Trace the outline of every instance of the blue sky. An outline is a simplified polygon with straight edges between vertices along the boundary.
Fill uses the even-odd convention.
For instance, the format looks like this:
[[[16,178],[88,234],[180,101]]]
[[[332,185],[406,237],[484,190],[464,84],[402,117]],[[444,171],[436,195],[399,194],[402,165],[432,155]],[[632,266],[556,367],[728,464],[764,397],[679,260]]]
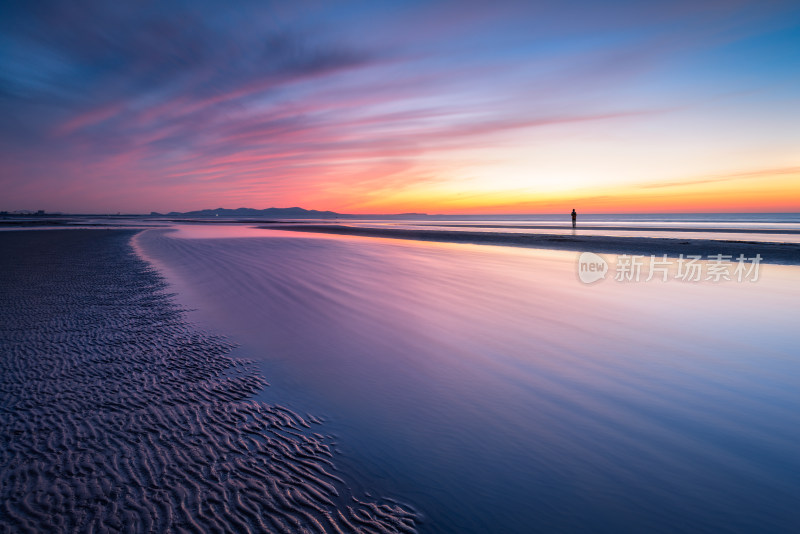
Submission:
[[[142,212],[224,207],[300,206],[351,212],[550,212],[578,203],[587,211],[783,211],[800,209],[800,4],[793,2],[292,2],[11,2],[0,6],[0,208],[92,212]]]

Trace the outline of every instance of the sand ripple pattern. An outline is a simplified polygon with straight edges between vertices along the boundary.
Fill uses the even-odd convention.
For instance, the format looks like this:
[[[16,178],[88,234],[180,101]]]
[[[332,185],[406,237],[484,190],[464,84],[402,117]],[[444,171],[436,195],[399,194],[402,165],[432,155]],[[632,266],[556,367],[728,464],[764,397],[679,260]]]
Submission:
[[[7,232],[0,240],[0,532],[414,532],[416,517],[411,510],[392,501],[357,500],[336,474],[329,442],[311,426],[321,423],[312,417],[301,417],[287,409],[249,400],[266,382],[248,364],[228,356],[232,346],[222,338],[195,331],[166,293],[162,279],[129,247],[130,231],[75,230],[65,231]]]

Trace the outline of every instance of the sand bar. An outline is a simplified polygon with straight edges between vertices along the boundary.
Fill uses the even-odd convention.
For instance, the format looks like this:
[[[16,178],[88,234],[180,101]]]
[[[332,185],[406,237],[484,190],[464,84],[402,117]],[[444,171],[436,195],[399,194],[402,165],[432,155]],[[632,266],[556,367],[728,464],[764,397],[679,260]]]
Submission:
[[[800,244],[790,243],[777,243],[728,240],[655,238],[645,237],[590,236],[580,235],[580,229],[573,235],[545,234],[530,234],[449,230],[427,230],[384,228],[364,228],[339,225],[297,225],[265,226],[261,227],[289,231],[431,241],[524,247],[612,254],[649,255],[676,257],[680,255],[698,255],[704,258],[718,254],[729,255],[735,260],[741,253],[748,259],[760,254],[763,263],[800,265]]]

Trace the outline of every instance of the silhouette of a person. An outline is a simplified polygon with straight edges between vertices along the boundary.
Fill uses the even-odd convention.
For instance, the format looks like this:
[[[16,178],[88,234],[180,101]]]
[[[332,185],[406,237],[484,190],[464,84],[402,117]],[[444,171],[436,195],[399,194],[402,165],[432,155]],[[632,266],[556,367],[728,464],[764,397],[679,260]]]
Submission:
[[[573,228],[577,227],[576,226],[577,214],[574,208],[571,213],[572,223]]]

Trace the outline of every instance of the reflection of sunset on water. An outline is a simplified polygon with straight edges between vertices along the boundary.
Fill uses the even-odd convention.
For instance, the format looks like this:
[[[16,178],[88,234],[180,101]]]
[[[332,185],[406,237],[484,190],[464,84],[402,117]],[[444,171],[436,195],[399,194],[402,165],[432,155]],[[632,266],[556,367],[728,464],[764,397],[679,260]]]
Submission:
[[[546,530],[579,531],[588,521],[601,531],[629,524],[666,533],[687,517],[698,524],[712,524],[724,513],[727,524],[784,524],[793,513],[793,466],[800,403],[796,390],[797,363],[792,356],[797,341],[792,325],[800,266],[762,265],[758,283],[624,283],[607,280],[587,287],[576,276],[578,253],[449,243],[431,243],[363,237],[310,235],[242,227],[181,226],[179,232],[149,231],[138,238],[139,248],[165,269],[200,323],[231,334],[245,356],[258,358],[272,386],[263,393],[265,399],[282,399],[300,412],[319,408],[341,440],[341,449],[369,479],[378,480],[393,494],[415,504],[433,524],[467,532],[478,517],[490,521],[499,532],[525,532],[533,522]],[[747,507],[729,508],[730,501],[748,500]]]

